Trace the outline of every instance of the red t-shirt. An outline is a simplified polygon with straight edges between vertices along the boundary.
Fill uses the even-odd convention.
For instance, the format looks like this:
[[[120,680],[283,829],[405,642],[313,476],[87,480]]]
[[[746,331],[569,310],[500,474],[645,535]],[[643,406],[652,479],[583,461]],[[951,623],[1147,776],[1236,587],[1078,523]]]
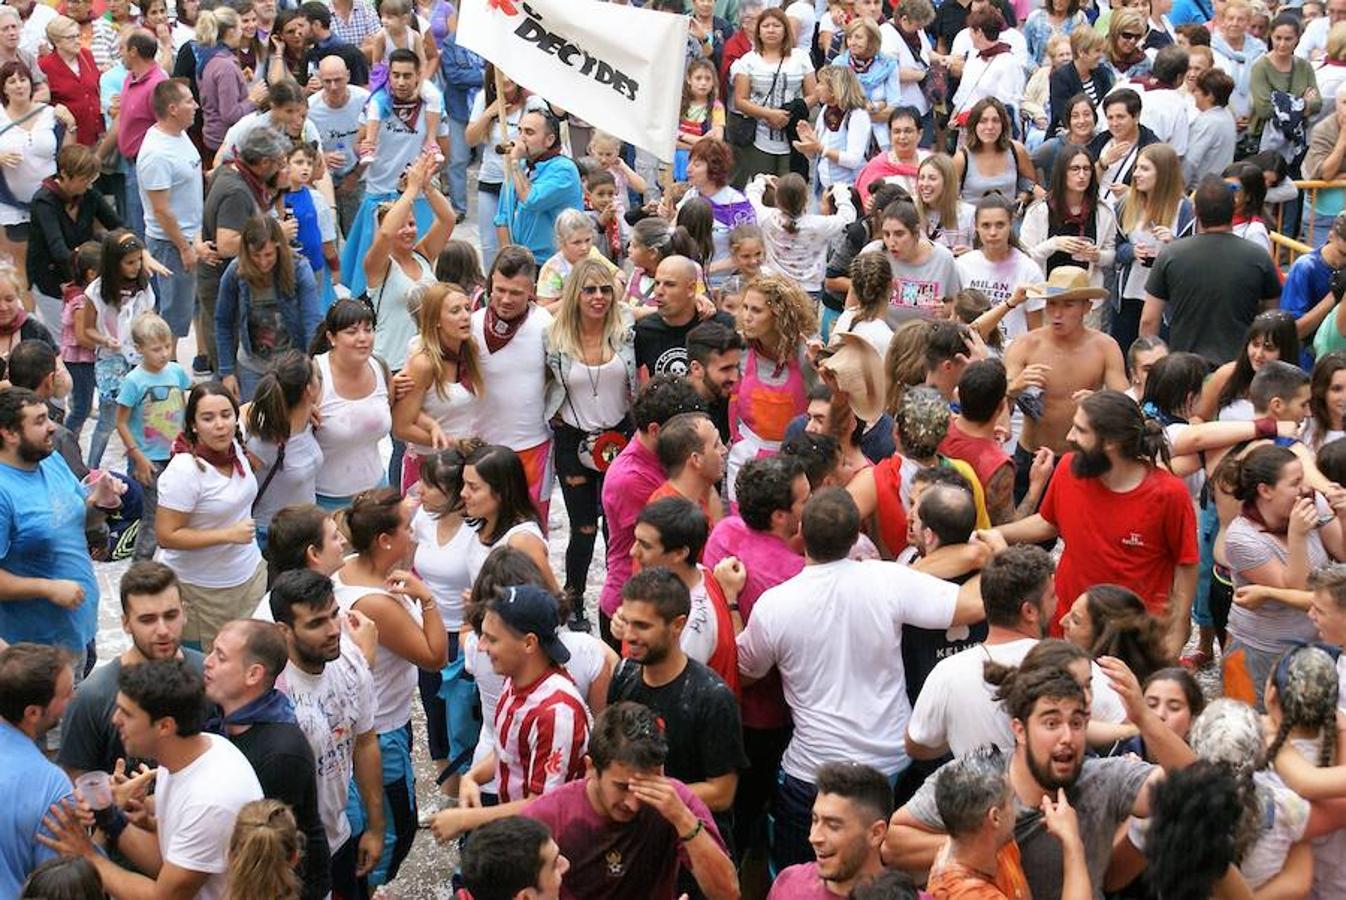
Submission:
[[[570,782],[526,805],[522,813],[545,824],[570,864],[559,894],[562,900],[628,900],[634,898],[673,900],[679,864],[690,866],[690,860],[672,825],[651,807],[643,804],[633,820],[619,823],[596,811],[586,792],[586,780]],[[723,849],[724,845],[709,809],[680,781],[669,779],[676,793],[703,824],[706,832]]]
[[[1184,482],[1163,469],[1153,468],[1137,488],[1123,494],[1107,489],[1099,478],[1078,479],[1070,469],[1074,454],[1066,454],[1058,465],[1038,512],[1056,527],[1067,546],[1056,571],[1057,608],[1052,621],[1052,634],[1060,636],[1060,619],[1084,590],[1096,584],[1111,583],[1127,587],[1140,596],[1151,613],[1162,616],[1166,608],[1176,566],[1198,563],[1195,512]]]

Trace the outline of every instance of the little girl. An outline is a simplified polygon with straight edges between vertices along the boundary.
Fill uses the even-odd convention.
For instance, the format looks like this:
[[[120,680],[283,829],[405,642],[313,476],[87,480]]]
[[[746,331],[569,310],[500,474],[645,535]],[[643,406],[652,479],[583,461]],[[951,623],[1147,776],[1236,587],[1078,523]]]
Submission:
[[[90,413],[95,386],[94,365],[95,356],[93,348],[81,345],[77,339],[79,313],[84,307],[85,291],[91,281],[97,278],[101,261],[102,247],[98,241],[87,241],[76,248],[72,262],[73,280],[62,285],[63,304],[61,318],[60,353],[72,380],[72,389],[69,409],[65,424],[77,442],[81,436],[82,428]]]
[[[644,196],[648,188],[645,179],[628,166],[621,157],[622,141],[603,131],[595,131],[589,142],[589,154],[598,163],[600,168],[613,176],[616,186],[614,201],[620,214],[624,216],[628,208],[628,189]]]
[[[729,232],[728,239],[730,256],[734,264],[734,273],[745,284],[760,274],[765,257],[765,243],[761,228],[754,224],[746,224],[737,226]]]
[[[724,105],[717,99],[718,79],[714,66],[707,59],[696,59],[688,64],[683,90],[674,165],[673,180],[681,182],[686,180],[690,148],[707,137],[719,139],[723,138],[726,117]]]
[[[385,0],[379,9],[383,27],[372,36],[366,50],[372,66],[369,88],[371,94],[387,85],[389,58],[395,49],[411,49],[420,59],[420,71],[422,75],[436,71],[438,66],[438,54],[433,41],[424,41],[421,35],[410,27],[411,9],[409,0]],[[425,107],[425,122],[426,126],[425,149],[438,151],[439,128],[443,109],[443,94],[426,77],[421,81],[420,98]],[[377,151],[377,142],[380,123],[386,112],[381,104],[371,103],[366,109],[368,121],[360,146],[361,158],[372,158]]]
[[[145,249],[139,238],[126,228],[109,232],[103,239],[100,275],[90,283],[84,293],[85,301],[76,319],[76,338],[80,345],[94,350],[94,377],[99,399],[99,420],[91,441],[88,459],[89,468],[97,468],[116,423],[117,401],[123,377],[141,360],[131,339],[131,323],[139,314],[154,311],[155,298],[145,261]]]
[[[557,252],[544,263],[540,270],[537,285],[537,301],[545,308],[551,309],[560,299],[566,278],[575,264],[586,257],[601,261],[616,279],[618,274],[616,267],[594,247],[595,233],[592,219],[582,210],[569,209],[561,212],[554,227]]]

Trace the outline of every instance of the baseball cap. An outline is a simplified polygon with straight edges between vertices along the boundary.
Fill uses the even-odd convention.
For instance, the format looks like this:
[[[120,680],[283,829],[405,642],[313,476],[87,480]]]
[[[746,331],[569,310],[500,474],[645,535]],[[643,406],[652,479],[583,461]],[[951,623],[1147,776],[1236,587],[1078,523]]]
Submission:
[[[556,664],[563,664],[569,660],[570,652],[558,637],[559,608],[556,599],[544,589],[531,585],[523,585],[504,589],[489,605],[489,610],[494,612],[513,630],[521,634],[535,634],[543,650]]]

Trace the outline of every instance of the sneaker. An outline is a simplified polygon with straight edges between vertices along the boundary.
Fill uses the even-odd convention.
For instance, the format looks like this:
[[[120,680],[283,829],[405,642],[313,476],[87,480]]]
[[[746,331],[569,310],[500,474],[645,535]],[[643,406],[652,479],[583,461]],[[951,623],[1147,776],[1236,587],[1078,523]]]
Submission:
[[[205,355],[196,355],[192,362],[192,372],[197,375],[206,376],[212,374],[208,359]]]

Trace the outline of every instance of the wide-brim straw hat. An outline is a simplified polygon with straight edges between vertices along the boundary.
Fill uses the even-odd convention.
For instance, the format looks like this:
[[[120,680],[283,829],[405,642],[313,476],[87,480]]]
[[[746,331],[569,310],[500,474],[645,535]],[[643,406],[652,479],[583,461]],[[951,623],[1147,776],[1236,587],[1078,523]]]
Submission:
[[[831,353],[819,366],[831,372],[835,378],[837,390],[846,394],[849,406],[860,421],[871,424],[883,414],[886,394],[886,378],[882,359],[872,344],[866,339],[854,333],[844,332],[833,335],[834,348]]]
[[[1092,300],[1092,308],[1097,309],[1108,296],[1106,288],[1091,286],[1087,269],[1074,266],[1057,266],[1051,273],[1046,281],[1029,286],[1026,290],[1027,299],[1045,301],[1049,299],[1064,300]]]

